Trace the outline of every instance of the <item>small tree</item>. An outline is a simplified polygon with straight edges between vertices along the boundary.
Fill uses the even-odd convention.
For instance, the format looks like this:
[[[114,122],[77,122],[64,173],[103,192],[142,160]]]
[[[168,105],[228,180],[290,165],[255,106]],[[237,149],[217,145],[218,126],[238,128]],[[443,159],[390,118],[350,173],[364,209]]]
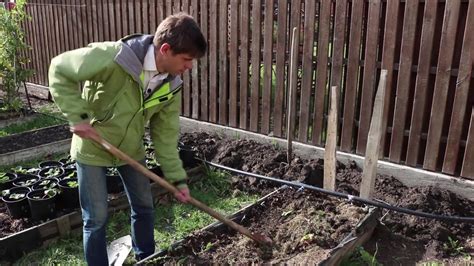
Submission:
[[[6,8],[0,8],[0,79],[4,93],[2,111],[19,111],[22,105],[19,95],[19,88],[33,72],[25,68],[26,65],[29,61],[24,52],[30,47],[25,42],[22,24],[28,17],[25,11],[26,0],[17,0],[15,6],[10,10]]]

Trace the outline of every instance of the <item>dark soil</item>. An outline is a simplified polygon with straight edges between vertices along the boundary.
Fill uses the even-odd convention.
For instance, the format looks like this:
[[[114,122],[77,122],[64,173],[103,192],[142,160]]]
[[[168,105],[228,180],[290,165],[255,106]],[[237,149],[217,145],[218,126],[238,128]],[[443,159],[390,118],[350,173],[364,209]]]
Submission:
[[[29,221],[30,219],[23,218],[19,219],[12,219],[8,212],[6,204],[4,202],[0,201],[0,238],[4,237],[23,230],[28,228],[32,226],[32,223]]]
[[[0,138],[0,154],[4,154],[10,152],[24,149],[44,144],[62,140],[67,139],[72,137],[72,133],[69,131],[69,127],[65,125],[57,125],[59,126],[54,126],[37,130],[34,130],[17,134],[6,136]]]
[[[312,193],[308,191],[300,191],[290,188],[271,196],[262,203],[254,206],[239,222],[246,226],[253,233],[259,232],[273,240],[273,245],[269,246],[261,245],[238,233],[224,229],[220,232],[211,232],[201,231],[187,238],[177,247],[166,255],[164,260],[159,259],[149,263],[194,264],[246,264],[263,263],[314,264],[327,258],[329,250],[333,248],[354,229],[357,223],[366,215],[366,211],[345,201],[327,197],[321,194]]]
[[[205,133],[184,134],[180,140],[185,144],[195,146],[203,158],[216,163],[246,171],[288,180],[300,181],[321,186],[323,173],[323,161],[309,160],[296,157],[289,165],[286,161],[286,153],[273,145],[260,144],[253,140],[241,139],[227,139]],[[410,248],[404,253],[408,258],[405,262],[412,264],[419,261],[435,260],[448,261],[453,257],[462,258],[469,254],[474,258],[474,225],[465,223],[453,223],[402,214],[390,211],[381,220],[394,239],[403,238],[420,248]],[[407,187],[393,177],[378,174],[375,187],[375,198],[393,205],[435,214],[468,217],[474,217],[474,202],[460,197],[448,191],[432,187]],[[337,167],[337,191],[358,196],[361,177],[361,170],[353,163],[347,166],[339,163]],[[260,180],[250,177],[233,177],[233,183],[239,190],[272,191],[278,184]],[[382,234],[384,228],[378,228],[371,241],[377,243],[378,254],[385,254],[387,260],[380,256],[381,260],[390,266],[394,256],[390,248],[381,253],[383,243],[378,240],[389,240]],[[449,238],[458,242],[457,247],[462,247],[462,252],[456,252],[451,248],[445,248],[444,244],[449,243]],[[368,243],[367,247],[369,252],[375,253],[375,244]],[[414,253],[417,260],[411,260],[409,253]]]

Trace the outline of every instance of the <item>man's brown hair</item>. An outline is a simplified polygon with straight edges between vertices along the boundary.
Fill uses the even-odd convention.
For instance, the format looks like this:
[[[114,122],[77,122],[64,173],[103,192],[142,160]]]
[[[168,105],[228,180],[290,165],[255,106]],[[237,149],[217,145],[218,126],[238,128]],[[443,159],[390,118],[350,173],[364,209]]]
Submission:
[[[183,12],[182,12],[169,16],[162,21],[157,28],[153,42],[156,47],[160,47],[162,44],[167,43],[169,44],[174,54],[186,53],[195,58],[200,58],[205,54],[207,47],[206,41],[199,27],[193,17]]]

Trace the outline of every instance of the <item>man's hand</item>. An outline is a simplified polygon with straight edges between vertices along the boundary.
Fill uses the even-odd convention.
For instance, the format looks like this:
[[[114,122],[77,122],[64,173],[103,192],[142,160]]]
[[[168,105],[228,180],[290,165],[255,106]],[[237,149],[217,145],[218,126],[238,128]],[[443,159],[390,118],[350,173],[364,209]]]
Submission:
[[[188,187],[182,187],[184,188],[179,188],[177,192],[173,195],[181,202],[184,203],[190,202],[189,201],[191,198],[190,193]]]
[[[70,128],[70,131],[75,134],[82,138],[87,139],[91,139],[94,137],[96,137],[96,139],[99,135],[95,129],[87,122],[86,123],[82,123],[78,124],[75,125]]]

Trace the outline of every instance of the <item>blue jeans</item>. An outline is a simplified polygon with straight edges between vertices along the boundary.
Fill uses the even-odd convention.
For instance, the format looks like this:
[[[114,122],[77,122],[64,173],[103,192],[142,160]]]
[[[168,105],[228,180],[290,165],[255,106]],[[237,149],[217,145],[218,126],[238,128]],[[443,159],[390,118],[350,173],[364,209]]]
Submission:
[[[77,163],[77,170],[79,186],[79,195],[82,212],[83,224],[83,236],[84,254],[88,265],[108,265],[106,245],[106,226],[108,215],[108,211],[106,179],[106,167],[101,167],[93,166]],[[145,176],[128,165],[125,165],[117,168],[124,185],[128,200],[131,206],[131,230],[133,249],[138,260],[153,254],[155,249],[153,224],[154,226],[153,201],[149,179]]]

